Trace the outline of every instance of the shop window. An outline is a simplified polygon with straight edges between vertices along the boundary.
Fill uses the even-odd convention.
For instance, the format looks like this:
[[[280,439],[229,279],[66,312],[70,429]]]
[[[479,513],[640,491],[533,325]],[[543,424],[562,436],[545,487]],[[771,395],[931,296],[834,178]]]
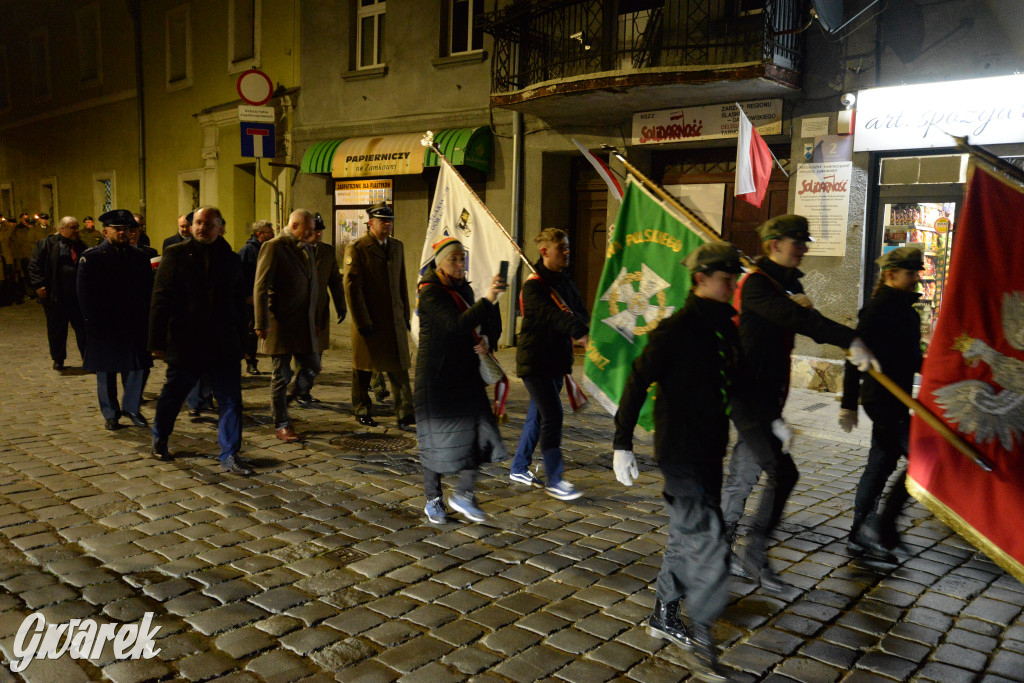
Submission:
[[[84,7],[76,12],[76,35],[77,39],[80,85],[88,87],[98,85],[102,82],[101,38],[99,5],[94,3]]]
[[[43,100],[51,97],[51,81],[47,31],[44,27],[30,34],[29,41],[29,48],[32,84],[32,95],[37,100]]]
[[[6,46],[0,44],[0,114],[8,111],[11,107],[11,103],[8,74]]]
[[[445,33],[447,37],[447,55],[452,56],[481,50],[483,45],[483,34],[479,27],[479,18],[483,11],[483,0],[448,0],[446,7],[447,11],[444,20]]]
[[[229,54],[229,72],[234,73],[253,68],[258,68],[260,64],[261,42],[261,0],[231,0],[229,6],[228,48]]]
[[[166,83],[168,92],[192,86],[191,35],[189,5],[182,5],[167,12],[165,18]]]
[[[384,50],[385,30],[385,16],[386,4],[385,0],[357,0],[358,4],[356,15],[356,69],[365,69],[384,65],[385,60]]]
[[[93,173],[94,208],[95,214],[99,215],[111,210],[116,206],[115,181],[115,172],[112,170]]]
[[[956,155],[939,155],[915,157],[901,157],[883,158],[880,163],[879,185],[945,184],[954,183],[965,183],[969,155],[963,154]]]

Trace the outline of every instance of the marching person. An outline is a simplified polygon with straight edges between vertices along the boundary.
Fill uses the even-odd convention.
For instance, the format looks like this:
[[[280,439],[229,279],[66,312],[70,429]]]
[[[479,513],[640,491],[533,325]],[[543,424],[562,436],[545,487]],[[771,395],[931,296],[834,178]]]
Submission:
[[[177,232],[165,239],[162,245],[162,250],[165,252],[169,247],[191,239],[191,228],[194,212],[179,216],[177,220]]]
[[[520,294],[522,321],[516,358],[518,375],[522,378],[530,396],[528,414],[510,470],[510,478],[515,482],[538,486],[545,485],[546,494],[561,500],[574,500],[583,494],[563,477],[564,462],[561,450],[563,415],[560,393],[565,376],[572,372],[574,342],[582,343],[589,333],[589,315],[577,288],[564,271],[568,268],[570,253],[568,235],[559,228],[545,228],[535,240],[539,247],[540,257],[534,265],[535,273],[526,280]],[[547,482],[542,483],[528,468],[532,461],[532,453],[539,439]]]
[[[83,218],[81,229],[79,231],[79,236],[82,242],[86,244],[87,248],[98,246],[104,239],[101,231],[96,229],[94,220],[90,215]]]
[[[298,367],[297,375],[308,377],[309,387],[321,368],[318,341],[314,326],[318,291],[314,240],[314,222],[312,213],[303,209],[295,209],[279,235],[265,243],[259,252],[253,295],[255,314],[255,330],[259,340],[259,351],[271,356],[272,369],[271,390],[271,408],[277,438],[286,442],[300,441],[301,437],[294,431],[288,412],[287,390],[293,376],[291,365],[293,357]]]
[[[218,435],[221,469],[244,476],[252,473],[251,462],[241,457],[242,409],[240,362],[246,326],[240,259],[223,237],[225,222],[216,207],[202,207],[195,212],[191,229],[192,239],[170,246],[163,254],[154,285],[149,330],[149,346],[152,356],[167,362],[166,381],[158,398],[152,432],[152,457],[161,460],[170,460],[168,441],[185,397],[204,373],[208,374],[217,401],[219,414]]]
[[[683,263],[691,274],[691,290],[684,307],[657,325],[641,355],[633,362],[615,417],[613,466],[618,480],[629,487],[638,475],[633,448],[633,432],[650,386],[657,383],[657,396],[654,405],[655,434],[654,457],[665,478],[663,497],[669,517],[669,535],[656,587],[656,603],[648,622],[648,634],[672,641],[688,653],[694,675],[704,681],[727,681],[720,671],[710,629],[729,600],[728,572],[729,547],[720,509],[723,462],[728,445],[730,402],[736,403],[735,389],[738,378],[739,346],[731,301],[741,267],[739,252],[730,243],[717,242],[700,245]],[[680,617],[680,604],[685,599],[689,627]]]
[[[19,292],[19,299],[26,294],[31,298],[35,298],[36,294],[31,287],[28,274],[28,262],[36,243],[45,236],[37,236],[34,226],[35,219],[23,211],[10,237],[10,242],[15,268],[15,275],[14,279]]]
[[[858,485],[848,548],[855,553],[868,551],[874,556],[893,562],[900,556],[906,557],[910,551],[901,543],[896,527],[896,519],[909,496],[905,485],[906,469],[900,473],[879,511],[878,507],[888,478],[896,470],[900,457],[908,454],[910,416],[908,408],[871,376],[865,376],[861,387],[861,372],[847,363],[839,422],[844,431],[849,432],[858,424],[858,395],[872,421],[871,444],[865,469]],[[882,270],[871,299],[860,311],[857,332],[877,355],[882,371],[908,394],[912,393],[915,373],[920,371],[922,363],[920,316],[913,306],[922,296],[915,291],[925,265],[922,250],[911,247],[901,247],[888,252],[876,261]]]
[[[731,418],[739,431],[723,493],[723,512],[727,536],[733,538],[747,499],[763,470],[766,480],[744,547],[732,564],[732,573],[757,581],[768,591],[782,591],[785,585],[768,564],[766,553],[768,538],[778,524],[785,504],[798,479],[798,472],[789,451],[793,433],[781,417],[789,387],[791,354],[795,334],[810,336],[815,342],[849,348],[851,361],[866,370],[874,358],[852,329],[826,318],[813,307],[800,282],[803,273],[798,269],[811,238],[806,217],[781,214],[757,227],[765,254],[756,261],[756,268],[742,280],[738,290],[739,336],[744,366],[751,374],[749,409],[734,410]]]
[[[28,268],[31,284],[44,308],[47,324],[47,337],[54,371],[63,372],[67,351],[68,324],[72,327],[81,356],[84,361],[86,348],[86,333],[77,295],[77,275],[79,258],[88,248],[79,238],[79,224],[75,218],[68,216],[60,220],[57,234],[48,237],[38,243],[30,259]]]
[[[141,252],[150,260],[151,268],[153,267],[153,259],[159,256],[155,248],[149,246],[148,241],[144,243],[145,232],[143,226],[138,224],[141,214],[132,214],[136,221],[136,224],[129,228],[129,244]]]
[[[387,373],[394,394],[398,426],[405,429],[415,424],[414,410],[408,372],[410,358],[408,337],[411,315],[404,264],[404,245],[392,236],[394,220],[394,210],[383,201],[367,209],[369,233],[349,244],[345,261],[346,268],[344,286],[351,314],[353,367],[352,388],[352,407],[358,422],[365,426],[377,426],[371,414],[370,388],[371,374],[375,371]]]
[[[84,369],[96,373],[99,402],[107,430],[119,429],[119,417],[124,414],[135,426],[148,427],[148,422],[140,411],[143,390],[152,361],[146,350],[150,300],[153,284],[153,277],[149,258],[130,246],[128,233],[134,222],[131,211],[116,209],[100,215],[105,241],[99,246],[86,250],[78,260],[77,296],[86,325],[86,349]],[[120,373],[124,395],[118,403],[117,377]]]
[[[486,393],[486,385],[481,376],[479,355],[486,354],[499,337],[501,330],[500,312],[495,304],[505,285],[502,277],[495,275],[485,297],[475,302],[472,288],[466,279],[466,251],[455,237],[447,237],[434,244],[433,264],[420,280],[418,310],[420,323],[414,396],[420,461],[424,471],[425,512],[430,523],[441,524],[447,522],[447,511],[441,497],[441,475],[459,473],[458,489],[447,499],[451,508],[471,521],[480,522],[487,518],[476,502],[474,488],[477,470],[482,463],[499,461],[507,457]]]
[[[243,286],[249,294],[246,299],[247,311],[249,315],[249,327],[250,331],[246,338],[244,359],[246,363],[246,372],[250,375],[257,376],[262,374],[258,367],[257,351],[258,347],[258,338],[256,334],[254,325],[255,321],[252,291],[255,283],[256,269],[259,252],[263,244],[274,237],[274,231],[272,223],[267,220],[259,220],[252,224],[251,235],[238,252],[241,260],[243,276]]]

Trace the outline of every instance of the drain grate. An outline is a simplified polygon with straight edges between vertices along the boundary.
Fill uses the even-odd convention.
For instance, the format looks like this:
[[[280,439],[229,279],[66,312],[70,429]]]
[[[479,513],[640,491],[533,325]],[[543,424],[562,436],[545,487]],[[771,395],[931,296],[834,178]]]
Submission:
[[[804,411],[811,412],[827,407],[830,404],[821,402],[822,403],[815,403],[807,406],[803,408]]]
[[[359,560],[365,559],[368,555],[360,551],[350,548],[341,548],[320,554],[319,557],[333,559],[345,565],[354,563]]]
[[[391,453],[400,452],[415,448],[417,444],[415,440],[404,436],[381,434],[348,434],[331,439],[330,443],[344,452],[371,453]]]

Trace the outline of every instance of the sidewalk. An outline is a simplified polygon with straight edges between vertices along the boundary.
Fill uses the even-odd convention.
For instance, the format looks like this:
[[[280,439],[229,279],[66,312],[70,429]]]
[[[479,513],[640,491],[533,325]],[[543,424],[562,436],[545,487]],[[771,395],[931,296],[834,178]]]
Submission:
[[[218,471],[214,417],[180,417],[170,445],[175,460],[160,463],[148,457],[149,433],[133,427],[106,433],[97,406],[94,377],[80,373],[77,353],[71,350],[63,377],[50,369],[42,310],[30,303],[0,309],[0,646],[5,661],[14,657],[14,635],[26,616],[41,611],[49,624],[84,618],[132,623],[153,612],[161,651],[155,660],[118,661],[109,646],[95,659],[36,660],[20,675],[0,667],[0,682],[165,681],[557,681],[689,681],[679,649],[645,635],[665,536],[660,476],[650,459],[650,444],[638,443],[641,476],[634,487],[619,486],[611,470],[611,417],[595,408],[567,419],[564,445],[569,477],[586,495],[568,504],[508,481],[506,463],[483,467],[477,498],[490,519],[482,524],[427,525],[423,516],[422,482],[413,433],[397,430],[391,407],[379,411],[380,428],[360,429],[349,414],[349,353],[332,349],[313,393],[323,404],[293,411],[305,444],[283,444],[275,438],[269,414],[269,376],[243,379],[246,455],[259,463],[258,475],[244,479]],[[838,404],[830,394],[794,391],[785,415],[797,431],[794,453],[801,475],[770,556],[792,588],[776,597],[743,582],[732,584],[733,599],[715,633],[735,682],[1024,681],[1024,588],[915,503],[901,520],[905,540],[917,554],[897,568],[875,566],[850,558],[845,549],[854,491],[867,451],[868,426],[845,435],[836,425]],[[513,450],[527,404],[521,383],[512,381],[511,419],[501,430]],[[149,380],[143,413],[150,418],[165,372],[159,363]],[[499,352],[506,371],[515,369],[511,350]]]

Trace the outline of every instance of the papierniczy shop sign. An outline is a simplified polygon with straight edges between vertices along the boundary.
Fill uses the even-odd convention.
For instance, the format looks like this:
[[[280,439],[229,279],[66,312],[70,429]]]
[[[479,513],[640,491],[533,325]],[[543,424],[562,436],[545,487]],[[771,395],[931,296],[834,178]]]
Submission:
[[[633,117],[632,144],[637,145],[670,143],[736,137],[738,133],[738,123],[739,113],[734,102],[699,107],[681,108],[636,113]],[[778,99],[740,102],[751,123],[761,135],[781,134],[782,130],[782,101]]]

